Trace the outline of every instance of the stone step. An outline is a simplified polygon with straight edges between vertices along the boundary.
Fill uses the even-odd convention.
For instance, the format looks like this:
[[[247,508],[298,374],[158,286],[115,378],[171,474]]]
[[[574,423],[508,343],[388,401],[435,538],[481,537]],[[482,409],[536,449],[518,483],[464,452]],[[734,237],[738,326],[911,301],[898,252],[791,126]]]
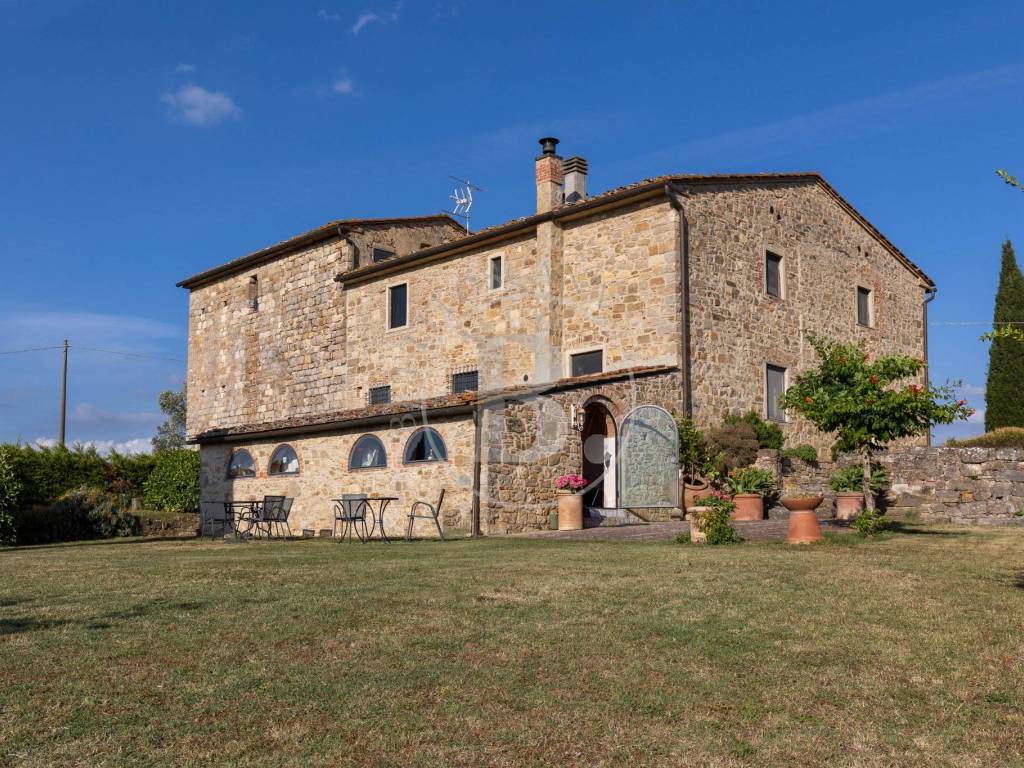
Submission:
[[[619,508],[585,507],[584,512],[584,528],[610,526],[635,525],[641,525],[647,522],[626,509]]]

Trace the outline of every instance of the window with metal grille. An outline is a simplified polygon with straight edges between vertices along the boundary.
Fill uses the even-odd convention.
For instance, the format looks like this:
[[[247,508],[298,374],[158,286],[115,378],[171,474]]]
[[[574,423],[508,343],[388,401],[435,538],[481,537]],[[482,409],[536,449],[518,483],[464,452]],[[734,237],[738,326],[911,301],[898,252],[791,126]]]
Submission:
[[[497,256],[490,259],[490,265],[489,286],[491,290],[496,290],[502,288],[502,256]]]
[[[388,259],[396,255],[395,253],[389,250],[376,247],[371,248],[371,260],[375,263]]]
[[[470,371],[464,371],[456,372],[451,375],[451,388],[453,394],[470,391],[477,391],[479,388],[479,372],[475,370]]]
[[[857,319],[859,324],[863,326],[871,327],[872,323],[872,290],[858,286],[857,291]]]
[[[571,376],[576,377],[603,372],[603,351],[597,349],[596,351],[584,352],[571,355]]]
[[[389,287],[389,299],[388,303],[389,319],[389,328],[395,328],[404,327],[407,323],[407,284],[401,284]]]
[[[786,368],[772,365],[766,365],[766,415],[768,419],[781,422],[785,421],[786,417],[780,401],[785,392],[786,386]]]
[[[386,404],[391,402],[391,385],[378,385],[370,388],[368,392],[367,401],[369,405]]]
[[[766,275],[766,291],[769,295],[782,298],[782,257],[767,250],[765,263]]]

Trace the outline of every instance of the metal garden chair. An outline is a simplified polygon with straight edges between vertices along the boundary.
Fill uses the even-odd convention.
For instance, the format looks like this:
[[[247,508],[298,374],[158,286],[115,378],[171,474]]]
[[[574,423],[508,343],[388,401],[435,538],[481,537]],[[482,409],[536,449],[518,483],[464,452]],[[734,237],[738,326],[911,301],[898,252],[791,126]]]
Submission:
[[[411,541],[412,537],[413,527],[415,519],[432,519],[438,531],[441,541],[445,540],[442,528],[439,522],[439,515],[445,495],[445,489],[442,487],[436,505],[432,505],[425,501],[418,501],[414,502],[408,514],[408,520],[406,530],[406,541]]]
[[[255,504],[251,513],[246,519],[249,525],[243,535],[249,535],[254,529],[258,533],[265,532],[268,538],[272,538],[273,526],[283,524],[291,535],[288,526],[288,516],[291,506],[291,500],[283,496],[276,496],[266,495],[261,503]],[[287,501],[287,511],[285,507]]]
[[[366,541],[368,537],[366,521],[366,516],[368,505],[366,494],[344,494],[341,498],[334,500],[334,525],[332,531],[332,537],[337,538],[337,531],[339,524],[342,528],[341,541],[345,539],[346,533],[350,541],[353,529],[362,542]]]

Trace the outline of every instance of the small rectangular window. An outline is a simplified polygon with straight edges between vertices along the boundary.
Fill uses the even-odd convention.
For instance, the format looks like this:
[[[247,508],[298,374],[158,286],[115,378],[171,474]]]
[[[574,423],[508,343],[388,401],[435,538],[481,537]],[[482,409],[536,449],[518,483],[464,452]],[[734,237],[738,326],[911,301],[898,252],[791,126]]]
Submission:
[[[497,256],[490,259],[490,267],[489,284],[491,290],[496,290],[502,287],[502,256]]]
[[[389,299],[388,303],[389,321],[389,328],[397,328],[404,327],[407,323],[407,284],[399,284],[389,288]]]
[[[396,255],[394,252],[381,248],[374,247],[371,251],[371,259],[373,263],[376,263],[390,258]]]
[[[391,385],[378,385],[370,388],[368,392],[368,405],[386,404],[391,402]]]
[[[259,307],[259,286],[258,277],[254,275],[250,279],[248,287],[248,293],[250,309],[253,311],[257,311]]]
[[[454,394],[470,391],[478,391],[479,387],[479,371],[465,371],[453,373],[451,378],[452,392]]]
[[[786,368],[771,365],[767,365],[766,370],[766,415],[768,419],[781,422],[786,420],[785,413],[779,401],[785,393],[786,383]]]
[[[765,263],[766,275],[766,292],[772,296],[782,298],[782,257],[767,250]]]
[[[868,327],[872,327],[872,290],[858,286],[857,291],[857,320],[860,325]]]
[[[599,350],[594,351],[575,354],[571,355],[571,376],[576,377],[603,372],[603,352]]]

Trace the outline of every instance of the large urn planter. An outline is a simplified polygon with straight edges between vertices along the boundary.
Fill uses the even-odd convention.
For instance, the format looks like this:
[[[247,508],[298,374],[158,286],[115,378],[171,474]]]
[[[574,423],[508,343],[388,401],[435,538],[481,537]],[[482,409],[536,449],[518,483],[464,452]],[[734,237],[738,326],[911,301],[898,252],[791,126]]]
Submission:
[[[736,521],[751,521],[764,519],[764,503],[762,494],[750,493],[738,493],[733,495],[732,499],[736,506],[731,518]]]
[[[583,526],[583,498],[582,494],[566,491],[559,491],[557,499],[558,509],[558,530],[562,531],[581,530]]]
[[[852,520],[859,516],[863,508],[864,502],[864,497],[862,492],[848,492],[842,491],[836,493],[835,505],[836,507],[835,515],[838,520]]]
[[[710,496],[712,492],[709,483],[705,481],[685,481],[682,483],[683,489],[684,510],[695,506],[700,499]]]
[[[787,542],[791,544],[800,544],[816,542],[822,540],[822,533],[816,510],[824,500],[822,495],[813,496],[783,497],[780,502],[790,511],[788,525]]]

